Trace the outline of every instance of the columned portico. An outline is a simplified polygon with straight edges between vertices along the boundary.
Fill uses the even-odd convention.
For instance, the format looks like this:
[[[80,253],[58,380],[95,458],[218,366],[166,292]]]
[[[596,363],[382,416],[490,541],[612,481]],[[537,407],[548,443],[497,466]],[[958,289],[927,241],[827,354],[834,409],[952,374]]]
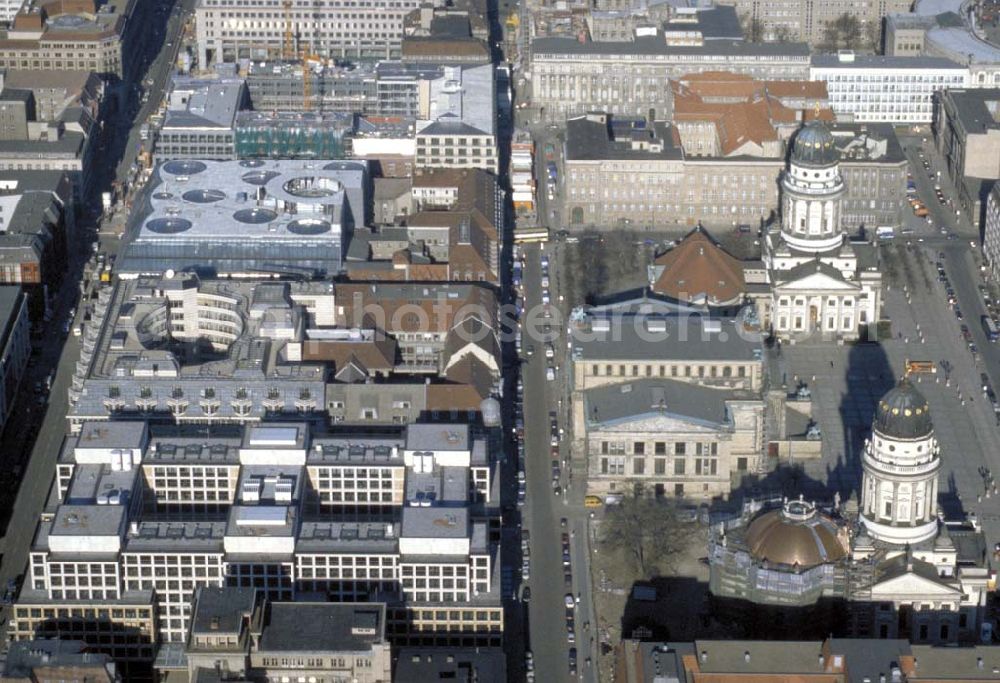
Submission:
[[[861,326],[878,320],[881,281],[877,271],[862,275],[856,248],[841,229],[841,201],[847,190],[839,168],[839,152],[832,134],[822,123],[812,122],[801,129],[794,141],[788,169],[781,180],[782,212],[780,230],[765,234],[764,258],[772,286],[770,309],[761,311],[761,318],[778,337],[789,338],[819,332],[846,339],[857,338]]]

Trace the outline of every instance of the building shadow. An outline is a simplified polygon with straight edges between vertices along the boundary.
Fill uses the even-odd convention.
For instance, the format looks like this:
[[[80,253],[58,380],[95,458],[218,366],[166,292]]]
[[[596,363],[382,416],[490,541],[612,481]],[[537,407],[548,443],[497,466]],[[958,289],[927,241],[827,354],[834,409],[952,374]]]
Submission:
[[[871,429],[878,400],[895,385],[898,376],[902,374],[902,368],[894,369],[889,362],[883,346],[878,343],[857,343],[852,346],[848,354],[846,367],[844,371],[845,389],[838,408],[842,427],[842,434],[839,440],[840,448],[833,461],[826,469],[827,483],[830,494],[839,493],[843,500],[860,496],[861,457],[865,441],[871,434]]]
[[[896,610],[886,603],[861,600],[849,600],[841,596],[825,596],[808,605],[754,603],[748,600],[711,595],[709,584],[692,577],[661,577],[651,581],[634,584],[624,609],[621,625],[623,639],[690,641],[701,639],[750,640],[822,640],[828,637],[854,638],[905,639],[917,644],[969,645],[981,642],[978,621],[966,610],[958,611],[926,608],[915,611],[905,606]],[[656,589],[655,601],[649,599],[649,587]]]

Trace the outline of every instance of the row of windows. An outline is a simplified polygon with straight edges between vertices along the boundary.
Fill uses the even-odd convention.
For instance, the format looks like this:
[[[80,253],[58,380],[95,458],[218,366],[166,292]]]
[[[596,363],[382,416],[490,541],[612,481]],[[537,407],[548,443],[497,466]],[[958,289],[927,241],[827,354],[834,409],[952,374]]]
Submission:
[[[627,465],[628,459],[624,456],[610,456],[600,458],[600,471],[601,475],[623,476],[628,474],[641,476],[647,474],[647,459],[643,457],[631,457],[631,473]],[[693,474],[697,476],[713,476],[719,474],[718,457],[698,457],[693,460]],[[688,475],[687,458],[677,458],[673,460],[672,474],[676,476]],[[654,458],[652,474],[665,476],[668,472],[667,458]],[[746,458],[740,458],[738,469],[745,470],[747,465]]]
[[[723,366],[713,365],[709,366],[673,365],[649,365],[603,364],[593,363],[589,365],[590,376],[623,377],[629,376],[633,377],[646,376],[671,377],[728,378],[732,377],[743,378],[747,377],[748,367],[744,365],[732,366],[727,365]]]
[[[682,456],[690,454],[699,455],[718,455],[718,442],[697,442],[693,444],[681,441],[672,443],[672,448],[668,442],[658,441],[653,443],[652,454],[657,455],[667,455],[668,451],[677,456]],[[625,455],[629,449],[625,441],[601,441],[601,455]],[[645,455],[649,449],[647,443],[642,441],[634,441],[631,446],[631,455]]]

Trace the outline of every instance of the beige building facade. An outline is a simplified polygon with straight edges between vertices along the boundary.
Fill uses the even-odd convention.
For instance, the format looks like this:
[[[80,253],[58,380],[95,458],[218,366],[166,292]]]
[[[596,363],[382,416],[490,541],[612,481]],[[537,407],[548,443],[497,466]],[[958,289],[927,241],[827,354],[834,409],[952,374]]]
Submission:
[[[662,34],[637,37],[634,41],[610,42],[583,42],[568,38],[541,38],[534,41],[532,48],[532,104],[540,108],[541,117],[547,121],[561,123],[568,118],[594,111],[606,111],[625,116],[648,116],[652,110],[655,119],[670,120],[672,110],[672,93],[669,81],[693,73],[708,71],[723,71],[749,75],[762,80],[808,80],[809,50],[804,44],[752,44],[729,40],[707,41],[701,46],[670,46]]]
[[[891,13],[908,12],[912,3],[910,0],[863,0],[859,2],[850,0],[780,0],[776,2],[766,2],[762,0],[724,0],[724,4],[734,5],[746,28],[753,21],[759,22],[763,40],[797,40],[817,45],[824,41],[824,33],[828,25],[844,14],[856,17],[860,23],[863,35],[865,31],[879,31],[884,17]]]
[[[587,493],[595,495],[630,493],[639,489],[654,495],[702,499],[727,496],[742,474],[758,470],[763,449],[763,401],[748,392],[737,392],[673,380],[642,379],[582,391],[582,401],[574,402],[574,435],[582,439],[588,462]]]
[[[100,75],[130,80],[138,62],[134,57],[142,52],[136,42],[141,38],[143,21],[150,3],[139,0],[110,0],[102,4],[92,0],[27,0],[7,31],[0,33],[0,68],[48,70],[79,70],[92,71]]]
[[[568,121],[563,196],[564,214],[571,229],[612,229],[625,226],[637,228],[692,227],[700,223],[707,227],[730,228],[740,224],[756,225],[778,210],[780,178],[785,168],[784,158],[758,158],[690,157],[672,143],[674,130],[671,124],[656,122],[654,144],[637,145],[634,140],[620,145],[609,139],[601,115],[590,115]],[[848,189],[842,200],[840,218],[843,228],[856,231],[858,226],[901,225],[903,214],[907,163],[891,129],[869,125],[864,133],[847,126],[837,127],[839,143],[854,150],[840,165]]]

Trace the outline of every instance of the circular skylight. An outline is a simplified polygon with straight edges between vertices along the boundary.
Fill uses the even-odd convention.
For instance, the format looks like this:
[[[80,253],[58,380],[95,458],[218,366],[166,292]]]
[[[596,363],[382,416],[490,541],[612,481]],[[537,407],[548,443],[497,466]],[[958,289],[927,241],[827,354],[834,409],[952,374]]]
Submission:
[[[332,196],[341,190],[341,184],[337,181],[333,179],[323,177],[307,176],[300,176],[287,181],[283,186],[285,191],[294,196],[305,198],[316,198]]]
[[[247,173],[242,176],[243,181],[250,184],[260,186],[264,185],[274,178],[280,175],[279,173],[272,171],[253,171]]]
[[[357,170],[363,170],[364,166],[356,162],[342,161],[335,161],[324,166],[324,170],[334,171]]]
[[[243,209],[238,211],[233,214],[233,218],[240,222],[248,224],[262,224],[270,222],[277,218],[277,213],[268,209],[255,208],[251,209]]]
[[[299,235],[317,235],[326,233],[330,231],[332,226],[329,222],[317,219],[298,219],[290,222],[287,227],[290,232]]]
[[[190,176],[205,171],[208,166],[202,162],[191,160],[177,160],[168,162],[163,166],[163,170],[168,173],[173,175]]]
[[[193,225],[190,220],[174,217],[169,217],[165,218],[158,218],[150,220],[146,224],[147,229],[153,232],[163,234],[176,234],[190,229]]]
[[[240,161],[240,165],[246,168],[258,168],[264,165],[264,161],[257,159],[248,159]]]
[[[184,200],[195,203],[211,203],[223,200],[227,196],[222,191],[213,189],[196,189],[185,192],[182,196]]]

